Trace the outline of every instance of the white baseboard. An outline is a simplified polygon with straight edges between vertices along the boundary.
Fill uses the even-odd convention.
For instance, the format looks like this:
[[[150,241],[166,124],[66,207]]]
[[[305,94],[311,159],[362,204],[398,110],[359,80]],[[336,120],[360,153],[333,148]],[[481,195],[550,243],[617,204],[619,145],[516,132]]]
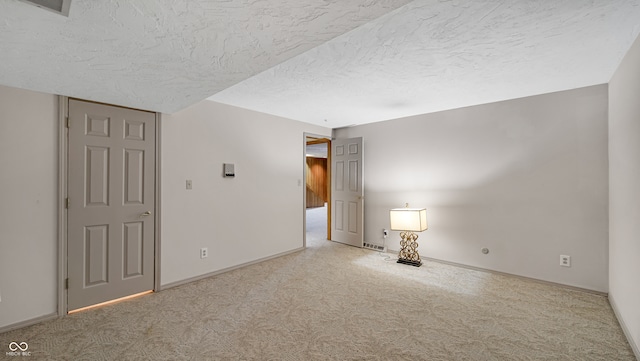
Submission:
[[[290,254],[302,251],[306,247],[301,247],[288,251],[269,256],[245,263],[212,272],[182,280],[174,282],[169,283],[161,286],[160,290],[164,290],[203,279],[218,275],[224,273],[252,265]]]
[[[510,273],[493,270],[485,268],[477,267],[454,262],[448,261],[427,257],[421,257],[423,260],[436,262],[453,266],[477,271],[513,277],[545,284],[556,286],[563,288],[594,294],[600,296],[607,297],[609,293],[563,284],[519,275]],[[397,255],[399,251],[388,249],[386,253],[392,253]]]
[[[633,339],[619,311],[613,296],[609,294],[608,300],[613,311],[627,339],[627,340],[631,347],[634,353],[637,360],[640,360],[640,350],[638,346]]]
[[[519,275],[505,272],[497,271],[489,269],[462,264],[433,258],[425,257],[421,257],[423,260],[436,262],[462,268],[501,275],[523,279],[536,282],[574,290],[593,294],[604,297],[607,297],[608,293],[604,292],[563,284],[529,277]],[[400,252],[389,249],[387,253],[393,253],[397,254]]]
[[[0,327],[0,334],[14,330],[22,328],[36,324],[53,319],[58,318],[58,314],[55,313],[50,314],[31,319],[12,324],[6,326]]]

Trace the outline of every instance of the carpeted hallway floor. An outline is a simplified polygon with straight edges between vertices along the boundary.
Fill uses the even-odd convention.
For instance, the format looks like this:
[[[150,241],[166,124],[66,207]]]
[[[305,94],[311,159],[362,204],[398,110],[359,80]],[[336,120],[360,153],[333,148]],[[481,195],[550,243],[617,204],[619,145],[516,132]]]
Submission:
[[[31,360],[578,360],[635,360],[605,297],[516,278],[459,268],[430,261],[420,268],[397,264],[384,254],[342,245],[309,236],[306,250],[140,298],[80,313],[0,335],[0,344],[4,349],[11,341],[28,342]],[[2,354],[7,359],[19,359]]]

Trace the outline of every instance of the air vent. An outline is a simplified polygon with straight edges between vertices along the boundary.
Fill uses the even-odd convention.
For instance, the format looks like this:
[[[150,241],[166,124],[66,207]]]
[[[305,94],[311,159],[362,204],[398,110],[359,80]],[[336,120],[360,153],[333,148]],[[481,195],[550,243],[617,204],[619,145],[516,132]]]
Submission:
[[[385,251],[383,246],[367,243],[363,243],[364,248],[373,250],[381,252]]]
[[[40,8],[48,10],[64,16],[68,17],[70,8],[71,0],[19,0],[23,2],[34,5]]]

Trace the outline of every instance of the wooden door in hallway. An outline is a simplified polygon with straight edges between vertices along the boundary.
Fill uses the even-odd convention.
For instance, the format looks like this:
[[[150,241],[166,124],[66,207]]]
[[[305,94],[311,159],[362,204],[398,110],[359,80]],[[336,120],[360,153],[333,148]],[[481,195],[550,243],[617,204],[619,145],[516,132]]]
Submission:
[[[155,113],[70,99],[68,105],[69,127],[68,150],[68,229],[67,233],[68,311],[154,289],[154,267],[155,227],[153,214],[155,210]]]

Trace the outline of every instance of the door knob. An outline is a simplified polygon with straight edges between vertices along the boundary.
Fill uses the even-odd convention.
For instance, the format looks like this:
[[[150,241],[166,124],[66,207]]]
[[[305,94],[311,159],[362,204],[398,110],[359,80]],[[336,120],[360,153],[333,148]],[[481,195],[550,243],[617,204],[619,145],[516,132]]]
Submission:
[[[151,215],[152,213],[151,211],[147,211],[142,213],[141,212],[140,217],[145,217]]]

